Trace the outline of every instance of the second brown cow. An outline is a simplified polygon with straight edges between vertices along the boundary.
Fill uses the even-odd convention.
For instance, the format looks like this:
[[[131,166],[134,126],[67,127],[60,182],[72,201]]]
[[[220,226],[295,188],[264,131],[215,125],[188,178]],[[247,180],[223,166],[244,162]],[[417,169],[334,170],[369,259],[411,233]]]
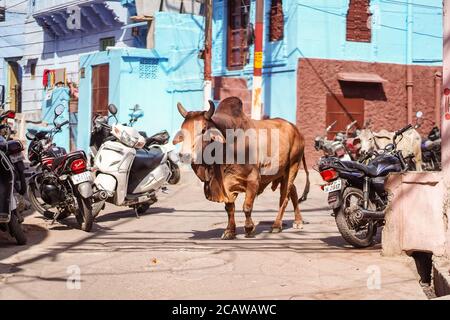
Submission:
[[[235,210],[235,201],[239,193],[245,193],[245,197],[243,209],[246,218],[245,223],[246,236],[250,237],[254,234],[255,226],[251,217],[254,201],[257,195],[262,193],[270,183],[274,192],[280,186],[279,212],[270,231],[275,232],[282,232],[282,220],[287,204],[291,199],[295,213],[294,228],[303,228],[303,221],[299,206],[300,201],[306,200],[309,189],[309,175],[306,165],[304,153],[305,139],[296,126],[281,118],[255,121],[247,117],[243,111],[242,101],[238,98],[232,97],[224,100],[220,103],[216,112],[214,103],[210,100],[210,107],[208,111],[188,111],[179,103],[177,107],[184,120],[182,127],[174,139],[173,144],[183,143],[180,154],[182,159],[190,162],[192,168],[197,176],[204,184],[204,192],[207,199],[211,201],[225,203],[225,209],[228,215],[228,225],[222,236],[224,240],[234,239],[236,235]],[[302,161],[306,174],[306,183],[303,195],[299,201],[296,186],[293,185]],[[244,140],[238,141],[243,136]]]

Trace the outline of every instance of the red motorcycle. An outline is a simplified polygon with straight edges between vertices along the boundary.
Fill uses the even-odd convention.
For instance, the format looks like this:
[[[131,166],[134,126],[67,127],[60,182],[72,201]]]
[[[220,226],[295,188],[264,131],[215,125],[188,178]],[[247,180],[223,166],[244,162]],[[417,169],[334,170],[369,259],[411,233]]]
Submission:
[[[63,107],[61,108],[56,107],[55,112],[54,128],[50,132],[31,130],[26,134],[27,139],[31,141],[28,150],[28,156],[32,167],[36,167],[37,173],[32,176],[29,181],[28,195],[31,203],[36,210],[47,218],[55,220],[61,220],[69,216],[70,214],[74,214],[81,229],[88,232],[92,229],[94,218],[92,214],[92,207],[94,196],[92,186],[92,177],[91,173],[87,168],[87,159],[85,153],[82,151],[67,153],[64,148],[56,146],[52,141],[54,135],[59,132],[63,126],[69,123],[69,120],[59,124],[55,123],[56,118],[62,114]],[[56,209],[56,212],[49,211],[52,209]]]

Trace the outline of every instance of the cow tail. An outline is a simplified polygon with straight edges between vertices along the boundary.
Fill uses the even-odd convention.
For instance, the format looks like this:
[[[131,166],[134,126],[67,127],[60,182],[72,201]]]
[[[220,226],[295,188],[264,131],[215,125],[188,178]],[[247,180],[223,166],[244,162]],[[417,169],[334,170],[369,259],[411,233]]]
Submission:
[[[298,203],[306,201],[310,188],[309,172],[307,167],[305,155],[303,152],[302,160],[306,176],[306,182],[303,194],[302,195],[299,199]]]

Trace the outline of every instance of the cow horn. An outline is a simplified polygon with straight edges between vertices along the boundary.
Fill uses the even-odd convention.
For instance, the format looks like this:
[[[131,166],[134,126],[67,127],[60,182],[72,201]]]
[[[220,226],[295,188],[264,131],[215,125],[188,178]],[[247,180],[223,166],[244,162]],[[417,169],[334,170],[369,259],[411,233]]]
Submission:
[[[186,118],[188,112],[186,110],[179,101],[177,104],[177,108],[179,112],[183,118]]]
[[[210,120],[212,117],[215,111],[215,105],[213,101],[210,100],[208,101],[210,106],[209,110],[205,113],[204,117],[206,118],[204,119]]]

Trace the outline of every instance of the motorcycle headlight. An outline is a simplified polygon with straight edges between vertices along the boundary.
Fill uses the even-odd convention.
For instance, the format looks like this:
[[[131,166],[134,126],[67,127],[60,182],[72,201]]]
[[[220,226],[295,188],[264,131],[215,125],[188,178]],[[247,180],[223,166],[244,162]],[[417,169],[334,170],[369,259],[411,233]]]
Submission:
[[[127,131],[122,131],[121,138],[120,140],[126,145],[133,148],[137,143],[139,138],[133,137],[126,132]]]

